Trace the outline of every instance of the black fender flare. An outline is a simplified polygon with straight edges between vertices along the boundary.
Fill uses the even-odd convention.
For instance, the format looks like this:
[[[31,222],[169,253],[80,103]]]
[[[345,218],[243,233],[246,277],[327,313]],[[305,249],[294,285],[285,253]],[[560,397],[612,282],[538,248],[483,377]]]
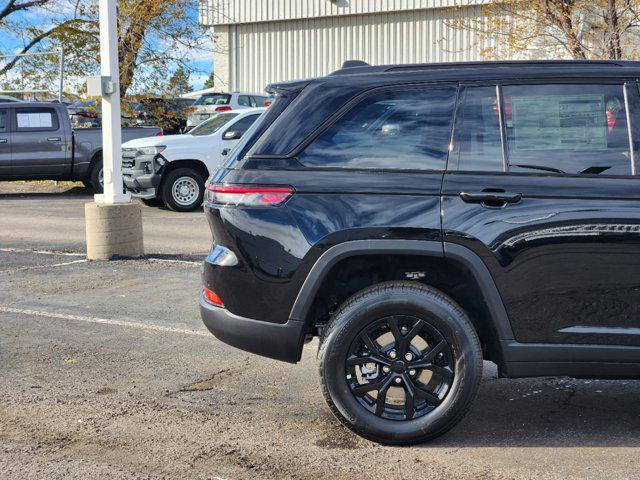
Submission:
[[[447,242],[412,240],[391,240],[361,240],[344,242],[330,248],[320,256],[311,269],[294,303],[289,318],[292,321],[305,323],[300,344],[301,350],[304,337],[308,329],[308,314],[320,285],[333,266],[343,259],[354,256],[384,254],[407,255],[422,255],[450,259],[465,266],[477,280],[494,323],[494,327],[500,341],[515,339],[513,331],[504,305],[494,280],[488,268],[478,255],[466,247],[456,244]]]

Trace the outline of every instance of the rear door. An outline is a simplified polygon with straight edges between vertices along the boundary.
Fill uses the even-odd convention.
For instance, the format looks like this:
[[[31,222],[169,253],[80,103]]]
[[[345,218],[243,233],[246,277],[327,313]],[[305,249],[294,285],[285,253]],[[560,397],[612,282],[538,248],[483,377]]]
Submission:
[[[18,178],[62,178],[69,172],[70,154],[67,150],[66,132],[62,121],[53,107],[20,107],[16,106],[13,110],[12,154],[11,169],[11,175]]]
[[[0,108],[0,177],[5,177],[10,175],[11,165],[11,144],[10,121],[10,110],[7,106],[3,108]]]
[[[599,80],[571,82],[557,80],[525,84],[466,85],[463,89],[455,127],[454,146],[443,182],[443,225],[445,241],[461,244],[475,251],[489,267],[502,297],[517,341],[528,343],[618,344],[640,345],[640,180],[636,175],[635,157],[638,147],[638,89],[634,82]]]

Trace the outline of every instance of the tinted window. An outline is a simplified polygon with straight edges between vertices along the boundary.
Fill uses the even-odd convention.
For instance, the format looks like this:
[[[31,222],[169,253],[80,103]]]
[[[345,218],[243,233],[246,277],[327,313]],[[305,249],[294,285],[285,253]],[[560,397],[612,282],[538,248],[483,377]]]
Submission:
[[[245,95],[240,95],[238,98],[238,103],[241,107],[242,106],[250,107],[251,105],[249,97]]]
[[[226,94],[209,94],[201,96],[197,101],[193,103],[193,106],[200,105],[225,105],[229,103],[230,99],[230,95]]]
[[[250,115],[242,118],[235,123],[229,127],[228,131],[239,132],[243,134],[252,126],[255,121],[259,118],[260,114],[256,114],[254,115]]]
[[[228,113],[224,114],[218,114],[203,122],[198,125],[189,132],[190,135],[195,136],[199,136],[210,135],[216,132],[226,124],[232,119],[239,115],[236,113]]]
[[[257,96],[253,96],[252,99],[252,105],[256,107],[263,107],[268,98],[268,97]]]
[[[55,110],[48,108],[19,108],[15,110],[16,120],[16,131],[39,131],[58,130],[58,119]]]
[[[427,87],[422,89],[392,90],[380,91],[365,98],[357,104],[318,137],[299,158],[303,164],[316,167],[419,169],[444,169],[449,149],[452,121],[456,92],[455,87]]]
[[[1,110],[0,111],[0,133],[3,133],[8,132],[8,111],[9,110],[3,109]]]
[[[503,171],[502,145],[500,131],[500,123],[496,87],[467,87],[464,92],[463,99],[456,118],[456,145],[455,154],[458,160],[458,169],[472,171]]]
[[[628,125],[622,85],[578,85],[544,85],[504,86],[503,91],[504,104],[503,111],[507,141],[509,170],[516,172],[546,171],[560,173],[576,174],[631,175],[631,164]]]

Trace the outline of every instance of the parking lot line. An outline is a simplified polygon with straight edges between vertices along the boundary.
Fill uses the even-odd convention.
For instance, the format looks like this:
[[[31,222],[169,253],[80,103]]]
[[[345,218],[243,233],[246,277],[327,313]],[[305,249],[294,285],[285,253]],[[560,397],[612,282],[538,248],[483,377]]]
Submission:
[[[69,321],[73,321],[114,326],[119,326],[159,332],[166,333],[205,336],[209,337],[211,335],[206,331],[202,331],[190,330],[182,328],[172,327],[113,319],[108,319],[90,316],[76,315],[54,312],[18,308],[0,305],[0,313],[10,313]]]
[[[18,248],[0,248],[0,252],[9,253],[21,253],[42,254],[46,255],[67,256],[86,256],[86,253],[76,253],[59,251],[43,250],[22,249]]]
[[[88,261],[85,259],[81,260],[77,260],[73,261],[54,264],[28,266],[14,268],[12,269],[0,270],[0,274],[22,272],[22,271],[42,269],[54,267],[58,267],[81,263],[85,263]]]

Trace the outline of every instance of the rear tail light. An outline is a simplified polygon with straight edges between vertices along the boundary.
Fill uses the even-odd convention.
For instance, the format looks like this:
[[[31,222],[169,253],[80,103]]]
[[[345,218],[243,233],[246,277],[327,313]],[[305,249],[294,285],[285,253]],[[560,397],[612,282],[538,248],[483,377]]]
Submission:
[[[244,206],[258,207],[265,206],[278,206],[284,204],[294,193],[294,188],[286,186],[260,185],[241,185],[219,184],[207,184],[207,202],[212,204]]]
[[[215,111],[219,112],[222,111],[231,111],[232,109],[232,107],[228,106],[220,106],[215,109]]]
[[[272,105],[272,102],[270,101],[265,101],[263,105],[263,107],[268,107]]]
[[[219,307],[224,307],[224,305],[217,293],[205,287],[204,289],[203,287],[203,294],[207,302]]]
[[[159,132],[154,135],[156,136],[164,136],[164,132],[163,131],[159,131]]]

